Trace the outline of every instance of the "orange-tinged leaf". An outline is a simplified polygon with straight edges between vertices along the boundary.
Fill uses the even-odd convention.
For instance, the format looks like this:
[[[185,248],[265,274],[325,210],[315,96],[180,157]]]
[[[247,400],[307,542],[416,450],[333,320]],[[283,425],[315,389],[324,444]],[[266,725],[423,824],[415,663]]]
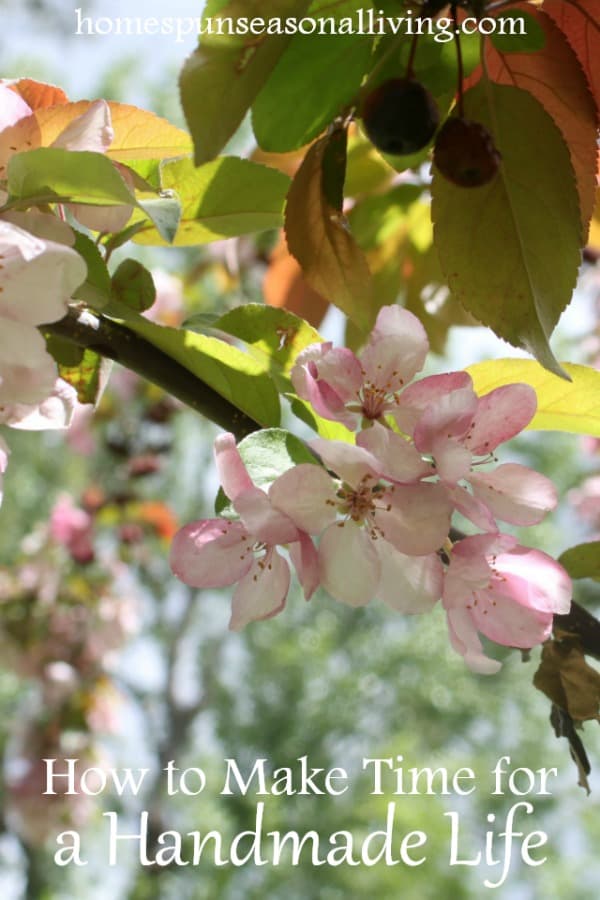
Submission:
[[[170,158],[188,154],[192,149],[190,137],[187,133],[152,113],[130,105],[109,101],[114,137],[106,156],[121,162],[144,159],[159,159]],[[40,128],[42,145],[48,147],[73,120],[84,113],[91,104],[89,100],[37,110],[36,118]]]
[[[600,250],[600,188],[597,188],[596,193],[595,205],[592,217],[590,223],[589,231],[587,241],[587,245],[599,250]]]
[[[529,91],[541,103],[557,124],[568,146],[576,176],[582,217],[583,237],[586,234],[594,203],[597,161],[596,108],[585,76],[577,57],[562,32],[549,16],[532,8],[530,4],[519,4],[514,10],[525,9],[538,23],[545,33],[546,40],[544,48],[534,53],[498,53],[490,41],[486,43],[486,58],[488,74],[498,84],[511,84]]]
[[[300,266],[296,260],[288,251],[283,236],[271,254],[268,268],[263,283],[263,291],[265,300],[268,305],[279,308],[283,307],[318,328],[329,306],[329,302],[310,286],[304,277]]]
[[[312,145],[294,179],[288,195],[285,218],[285,231],[289,250],[300,264],[306,280],[313,289],[340,308],[365,333],[371,327],[376,313],[372,305],[372,282],[366,258],[349,232],[340,204],[345,166],[345,153],[337,154],[340,133],[336,131]]]
[[[551,16],[566,36],[577,55],[584,70],[597,105],[600,107],[600,67],[598,63],[600,56],[600,3],[596,0],[545,0],[543,10]]]
[[[68,98],[65,92],[60,88],[50,84],[39,82],[29,78],[22,78],[8,86],[22,97],[32,110],[35,110],[68,103]]]

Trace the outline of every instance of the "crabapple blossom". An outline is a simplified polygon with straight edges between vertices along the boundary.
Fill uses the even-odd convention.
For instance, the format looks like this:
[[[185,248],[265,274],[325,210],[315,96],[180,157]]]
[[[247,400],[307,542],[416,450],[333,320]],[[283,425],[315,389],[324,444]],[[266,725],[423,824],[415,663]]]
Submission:
[[[475,393],[468,372],[428,377],[409,386],[403,394],[393,415],[401,429],[413,439],[415,449],[424,456],[431,459],[441,483],[445,486],[456,509],[480,528],[489,531],[497,531],[496,518],[515,525],[528,526],[539,523],[557,503],[556,489],[549,479],[525,466],[514,463],[501,464],[493,471],[473,471],[481,462],[487,462],[499,444],[515,437],[531,420],[537,407],[536,394],[530,386],[518,383],[502,386],[480,397]],[[472,494],[465,487],[464,482],[470,483]]]
[[[439,598],[442,568],[436,553],[446,538],[450,524],[451,507],[443,488],[438,485],[419,482],[420,470],[416,471],[410,484],[391,484],[382,480],[380,463],[368,450],[341,442],[316,439],[309,444],[340,480],[334,480],[324,469],[308,464],[299,465],[280,476],[272,486],[271,496],[299,527],[312,534],[320,534],[319,552],[319,581],[334,598],[353,606],[364,605],[377,596],[392,607],[408,612],[420,612],[430,608]]]
[[[298,356],[291,373],[292,384],[299,397],[310,402],[317,413],[327,419],[338,421],[353,430],[365,420],[376,421],[393,411],[398,401],[398,394],[423,366],[429,347],[425,329],[413,314],[397,306],[386,306],[380,310],[368,341],[359,357],[347,348],[333,348],[330,342],[309,345]]]
[[[209,519],[192,522],[178,531],[173,540],[170,559],[173,571],[181,580],[193,587],[206,588],[237,584],[233,597],[230,629],[239,630],[251,621],[272,617],[284,608],[290,583],[290,571],[287,561],[276,551],[278,546],[290,544],[290,554],[308,600],[318,584],[316,551],[310,539],[278,505],[272,488],[267,492],[255,487],[245,467],[231,433],[216,438],[215,457],[222,486],[239,516],[239,522],[223,519]]]
[[[447,616],[451,643],[473,670],[485,674],[492,674],[500,668],[500,663],[487,657],[484,653],[478,633],[501,645],[527,649],[544,641],[551,633],[554,614],[564,614],[569,611],[572,591],[571,581],[563,567],[548,555],[540,551],[519,545],[515,537],[499,533],[494,535],[473,535],[460,540],[451,548],[449,565],[444,577],[442,600]]]

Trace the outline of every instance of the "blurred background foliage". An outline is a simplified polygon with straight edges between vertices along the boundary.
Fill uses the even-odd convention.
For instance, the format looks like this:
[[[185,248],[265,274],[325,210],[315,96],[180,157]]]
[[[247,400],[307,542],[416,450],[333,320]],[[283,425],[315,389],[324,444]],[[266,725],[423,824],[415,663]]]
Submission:
[[[0,740],[5,758],[0,893],[7,900],[155,900],[247,900],[337,900],[343,898],[481,898],[483,878],[495,876],[483,867],[448,867],[448,810],[457,808],[457,797],[371,796],[359,770],[362,757],[403,755],[405,767],[473,768],[479,789],[460,804],[468,855],[482,848],[489,812],[500,822],[516,798],[489,795],[489,773],[500,756],[509,755],[515,767],[558,767],[551,797],[535,798],[531,827],[548,832],[548,862],[534,869],[515,863],[499,897],[595,900],[600,879],[599,842],[600,740],[593,722],[583,734],[593,766],[590,798],[579,787],[566,742],[556,740],[549,722],[549,703],[531,684],[539,652],[526,662],[509,650],[499,676],[475,677],[450,648],[441,610],[421,619],[400,619],[376,603],[362,610],[346,609],[319,592],[308,605],[294,592],[283,615],[235,635],[228,632],[229,592],[194,593],[174,582],[167,565],[168,541],[176,524],[211,514],[216,485],[210,457],[215,428],[117,368],[92,423],[84,418],[73,436],[11,432],[11,472],[2,509],[0,599],[3,609],[0,682]],[[264,756],[272,767],[293,766],[305,754],[313,767],[343,766],[351,775],[351,790],[340,797],[267,798],[268,827],[325,835],[344,828],[358,836],[383,825],[387,801],[397,801],[397,833],[420,828],[429,835],[427,864],[417,868],[224,867],[146,868],[137,865],[135,852],[123,853],[119,867],[106,868],[106,809],[117,809],[133,831],[140,808],[151,811],[152,832],[219,829],[226,840],[254,824],[256,797],[218,797],[227,756],[245,767]],[[182,122],[175,87],[182,49],[173,45],[159,67],[150,55],[96,40],[88,72],[43,54],[49,46],[82,54],[63,3],[3,2],[4,75],[27,75],[60,83],[77,100],[79,76],[85,73],[89,95],[142,103],[177,123]],[[171,298],[155,314],[159,322],[222,311],[243,301],[287,295],[293,273],[276,267],[279,235],[269,234],[187,251],[135,251],[155,273],[159,296]],[[419,216],[420,184],[361,200],[362,187],[385,183],[390,173],[370,159],[357,135],[349,153],[355,160],[353,225],[375,271],[378,287],[426,316],[421,288],[427,287],[432,310],[443,306]],[[154,776],[143,797],[118,799],[108,792],[87,806],[61,798],[57,809],[41,798],[34,760],[52,754],[87,759],[90,765],[149,766]],[[575,437],[529,434],[511,444],[511,455],[554,478],[562,496],[599,468],[596,450]],[[547,523],[529,531],[528,542],[556,554],[590,533],[565,500]],[[168,759],[207,770],[209,787],[199,798],[166,797],[156,775]],[[481,330],[455,327],[445,356],[434,360],[438,372],[487,354]],[[55,833],[74,822],[81,829],[88,866],[57,868],[52,861]],[[61,501],[83,512],[77,544],[61,535],[56,508]],[[465,324],[463,315],[452,311],[429,322],[432,345],[441,353],[450,323]],[[581,344],[581,331],[562,332],[563,359],[595,351]],[[598,601],[597,584],[580,583],[577,597],[590,608]],[[36,35],[26,52],[15,38],[25,21]],[[341,321],[333,316],[324,326],[340,339]],[[575,299],[583,310],[598,287]],[[400,297],[401,276],[410,289]],[[315,319],[324,313],[316,300]]]

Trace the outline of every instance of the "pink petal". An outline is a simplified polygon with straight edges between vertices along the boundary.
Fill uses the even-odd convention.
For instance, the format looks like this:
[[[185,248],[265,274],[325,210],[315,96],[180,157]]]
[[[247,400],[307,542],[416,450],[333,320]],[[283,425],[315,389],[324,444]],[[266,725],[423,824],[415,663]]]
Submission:
[[[477,396],[471,388],[464,388],[444,394],[431,402],[424,410],[414,432],[415,447],[422,452],[431,452],[435,441],[441,439],[461,439],[466,435],[476,411],[478,402]]]
[[[534,416],[537,408],[537,400],[535,392],[529,385],[518,383],[503,386],[492,391],[480,398],[470,433],[465,442],[475,455],[486,455],[494,450],[499,444],[509,440],[525,428]]]
[[[443,568],[440,560],[436,554],[421,557],[407,556],[400,553],[387,541],[377,541],[376,547],[381,563],[381,575],[376,595],[393,609],[405,614],[417,614],[430,611],[441,596],[443,583]]]
[[[359,433],[356,439],[357,445],[368,451],[378,460],[380,473],[389,480],[404,483],[410,483],[432,474],[431,465],[423,460],[412,444],[400,436],[379,423],[374,423],[371,427]]]
[[[379,462],[372,454],[360,447],[350,445],[342,441],[334,441],[318,438],[309,442],[310,448],[316,452],[326,467],[334,472],[344,481],[352,486],[356,486],[365,478],[371,478],[379,481]]]
[[[502,664],[484,655],[482,645],[470,616],[466,610],[461,609],[447,611],[447,619],[450,639],[452,647],[464,658],[467,665],[475,672],[486,675],[495,674],[500,670]]]
[[[110,108],[105,100],[98,100],[93,102],[85,112],[71,121],[59,135],[51,146],[72,151],[89,151],[103,153],[109,148],[114,136],[111,120]]]
[[[336,487],[328,473],[320,466],[308,463],[299,465],[285,472],[275,480],[269,489],[269,499],[274,508],[282,512],[292,520],[299,529],[310,534],[319,534],[336,518]]]
[[[233,584],[245,575],[254,563],[253,542],[240,522],[229,522],[223,519],[209,519],[190,523],[177,532],[172,542],[170,554],[170,564],[173,572],[183,582],[193,587],[200,588],[220,587]]]
[[[291,372],[291,380],[297,395],[310,403],[317,414],[325,418],[341,422],[351,429],[355,426],[357,415],[346,411],[345,402],[352,400],[357,401],[362,383],[362,371],[359,362],[352,352],[344,348],[332,349],[331,342],[320,344],[312,344],[300,353]]]
[[[309,600],[319,585],[319,559],[318,552],[309,536],[303,532],[300,532],[298,541],[290,544],[288,550],[300,582],[303,588],[305,599]]]
[[[236,587],[232,600],[232,611],[229,628],[235,631],[239,631],[252,621],[261,620],[273,617],[284,608],[290,583],[290,571],[287,562],[271,548],[265,557],[254,561],[253,566]]]
[[[82,225],[90,230],[104,234],[120,232],[127,225],[133,212],[133,205],[126,204],[108,205],[75,204],[68,204],[68,209],[76,220]]]
[[[494,565],[507,587],[518,602],[540,611],[556,614],[565,614],[569,612],[572,598],[572,582],[564,568],[555,560],[544,552],[519,545],[508,553],[501,553],[497,555]]]
[[[462,389],[472,387],[472,380],[468,374],[461,371],[426,377],[408,386],[401,394],[398,405],[392,413],[398,425],[403,432],[410,435],[414,434],[414,429],[422,413],[429,405],[448,393]]]
[[[493,641],[502,645],[527,649],[537,645],[549,637],[552,630],[553,617],[552,613],[544,612],[522,605],[498,590],[493,589],[478,594],[476,603],[469,609],[476,629]]]
[[[470,494],[467,488],[459,484],[450,486],[446,485],[447,491],[451,501],[458,512],[479,528],[485,531],[496,532],[498,528],[497,524],[492,514],[486,505],[480,500]]]
[[[320,582],[330,595],[337,600],[355,607],[365,605],[376,595],[381,569],[381,563],[372,541],[364,530],[351,521],[330,525],[322,536],[319,547]]]
[[[284,544],[298,540],[298,529],[289,517],[272,506],[269,497],[260,489],[255,486],[237,495],[233,503],[234,508],[241,518],[249,533],[268,545]]]
[[[531,526],[539,523],[549,511],[555,508],[557,501],[557,492],[552,482],[540,473],[518,464],[508,463],[499,466],[492,472],[472,473],[469,479],[475,494],[491,511],[495,517],[503,521],[522,526]]]
[[[430,554],[440,548],[448,536],[452,508],[445,489],[439,484],[422,483],[418,485],[395,485],[382,499],[382,504],[388,503],[390,507],[378,509],[375,516],[376,527],[380,530],[382,538],[394,545],[401,553],[418,556]]]
[[[391,393],[399,390],[410,381],[423,366],[429,349],[429,344],[424,327],[414,315],[406,310],[396,305],[383,307],[379,312],[368,342],[360,357],[360,361],[367,380]]]
[[[242,492],[255,487],[248,473],[237,448],[234,435],[230,433],[224,433],[216,438],[214,445],[215,459],[220,482],[227,497],[233,501]]]
[[[431,452],[437,473],[441,480],[451,485],[467,477],[470,473],[472,458],[471,451],[455,439],[439,436],[432,441]]]

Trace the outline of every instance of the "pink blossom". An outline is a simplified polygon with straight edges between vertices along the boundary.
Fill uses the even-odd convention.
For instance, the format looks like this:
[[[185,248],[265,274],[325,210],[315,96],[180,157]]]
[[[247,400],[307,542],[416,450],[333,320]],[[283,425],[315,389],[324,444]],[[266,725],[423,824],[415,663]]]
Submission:
[[[333,348],[331,343],[312,344],[299,354],[291,374],[292,383],[299,397],[310,402],[319,416],[341,422],[353,431],[363,420],[376,421],[393,411],[398,402],[398,394],[423,366],[428,350],[428,342],[424,328],[415,316],[398,306],[386,306],[381,309],[367,343],[359,357],[346,348]]]
[[[277,498],[282,493],[275,490],[276,481],[267,492],[254,486],[237,449],[233,435],[225,434],[215,440],[215,456],[222,486],[240,518],[237,522],[220,518],[193,522],[182,528],[174,537],[170,555],[172,571],[185,583],[198,588],[219,587],[238,583],[233,596],[230,629],[239,630],[252,621],[271,617],[283,610],[290,584],[290,571],[287,561],[276,551],[278,546],[290,544],[290,557],[296,567],[307,600],[317,587],[317,555],[311,540],[278,505]]]
[[[512,438],[526,426],[534,415],[537,403],[534,390],[526,384],[508,384],[479,397],[473,392],[471,380],[467,373],[452,373],[446,375],[427,378],[408,387],[394,415],[402,430],[413,437],[416,450],[431,458],[438,476],[458,510],[479,527],[488,531],[497,531],[496,518],[516,525],[527,526],[539,523],[550,509],[556,507],[557,497],[555,487],[549,479],[525,466],[514,463],[500,465],[493,471],[475,470],[483,463],[488,462],[499,444]],[[472,494],[464,484],[470,485]]]
[[[449,530],[451,509],[444,488],[428,483],[392,484],[382,479],[380,461],[366,449],[339,442],[318,439],[310,443],[326,466],[340,477],[335,481],[324,469],[308,464],[300,465],[283,474],[274,484],[271,492],[278,504],[299,527],[312,534],[321,534],[319,545],[319,581],[335,599],[355,606],[364,605],[377,596],[392,607],[408,612],[425,611],[439,599],[441,584],[441,564],[435,552],[443,544]]]
[[[562,566],[545,553],[519,545],[514,537],[502,534],[470,536],[456,543],[451,551],[449,566],[444,578],[442,601],[447,613],[451,643],[473,670],[485,674],[493,674],[501,665],[484,654],[478,632],[500,645],[528,649],[547,639],[551,633],[554,614],[564,614],[569,611],[572,592],[571,581]]]
[[[70,496],[65,494],[58,499],[52,510],[50,518],[50,535],[57,542],[64,545],[74,560],[80,563],[90,563],[94,558],[93,533],[93,519],[86,511],[76,506]]]

